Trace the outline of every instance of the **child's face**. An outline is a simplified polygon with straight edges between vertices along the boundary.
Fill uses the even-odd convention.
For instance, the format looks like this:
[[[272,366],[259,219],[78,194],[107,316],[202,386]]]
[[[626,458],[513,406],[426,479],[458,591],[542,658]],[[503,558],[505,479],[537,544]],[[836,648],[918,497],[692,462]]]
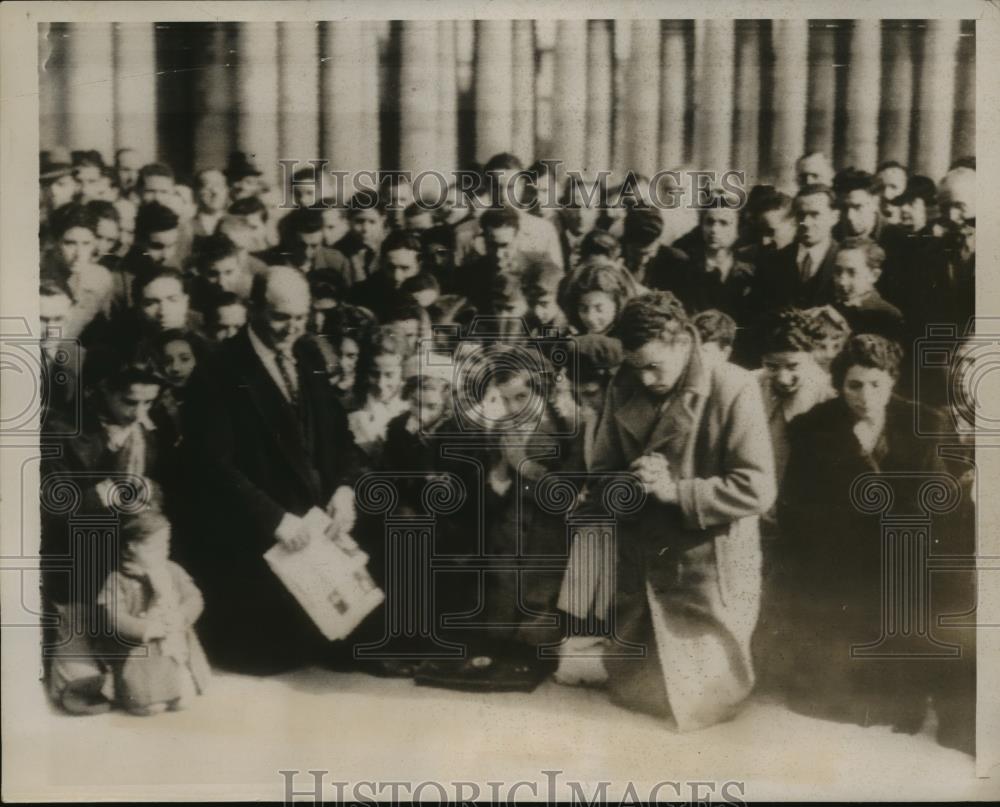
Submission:
[[[611,295],[602,291],[592,291],[582,296],[578,304],[578,315],[586,333],[603,334],[611,327],[617,314],[617,307]]]
[[[246,324],[247,318],[246,308],[242,305],[234,304],[220,307],[217,311],[217,324],[215,334],[215,340],[221,341],[234,335]]]
[[[184,387],[196,365],[196,360],[190,344],[184,340],[176,340],[167,343],[164,347],[163,364],[163,371],[170,384],[175,387]]]
[[[147,569],[151,569],[161,565],[169,559],[170,547],[170,529],[162,529],[143,538],[129,543],[124,553],[127,560],[132,561]]]
[[[384,403],[388,402],[398,396],[402,380],[402,359],[399,355],[387,354],[376,356],[370,376],[371,387],[377,400]]]
[[[829,370],[831,362],[841,351],[848,337],[844,334],[831,332],[822,334],[816,341],[816,347],[813,353],[813,356],[819,366],[826,370]]]
[[[833,284],[835,295],[839,302],[849,303],[859,300],[872,291],[880,273],[868,265],[864,252],[856,249],[838,251],[835,260],[835,265],[833,271]]]
[[[356,371],[360,350],[358,343],[354,340],[350,338],[344,338],[341,342],[339,353],[339,364],[341,372],[344,376],[353,377]]]
[[[356,235],[360,237],[364,244],[372,248],[377,248],[382,239],[384,232],[384,225],[382,216],[378,211],[371,210],[359,210],[352,215],[350,222],[350,228]]]
[[[418,405],[418,414],[421,427],[426,429],[440,421],[444,416],[447,409],[445,390],[439,386],[422,384],[417,397]]]
[[[813,360],[811,354],[804,352],[793,352],[789,351],[764,354],[762,364],[771,381],[772,387],[777,394],[782,397],[792,397],[802,386],[803,380]]]
[[[531,309],[533,314],[539,323],[544,326],[550,325],[557,319],[559,312],[559,307],[556,300],[556,295],[552,293],[547,293],[536,298],[531,305]]]
[[[86,265],[92,262],[95,256],[97,247],[97,241],[95,233],[90,229],[83,227],[70,227],[62,236],[59,243],[60,254],[66,266],[71,269]]]

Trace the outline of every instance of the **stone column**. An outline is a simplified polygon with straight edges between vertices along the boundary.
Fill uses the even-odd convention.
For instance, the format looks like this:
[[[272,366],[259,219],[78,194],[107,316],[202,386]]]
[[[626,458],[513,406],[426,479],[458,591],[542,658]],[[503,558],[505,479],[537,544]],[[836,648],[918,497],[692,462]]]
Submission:
[[[537,152],[535,140],[536,130],[536,117],[535,56],[536,48],[534,20],[515,20],[513,24],[512,43],[512,133],[511,150],[523,161],[526,166],[533,162]]]
[[[278,27],[276,23],[264,22],[245,23],[238,24],[236,42],[236,86],[237,120],[236,134],[238,149],[251,156],[262,172],[264,180],[273,186],[279,175],[277,166],[279,143],[278,119],[279,107],[278,45]]]
[[[154,161],[157,156],[157,108],[155,29],[153,23],[115,23],[113,28],[114,40],[114,74],[115,148],[134,148],[145,161]]]
[[[627,130],[625,138],[626,169],[651,176],[659,169],[659,123],[661,34],[659,20],[633,20],[631,24],[631,36],[627,83],[626,117],[623,123]]]
[[[476,134],[476,159],[483,164],[497,153],[511,150],[513,130],[513,81],[512,22],[505,20],[476,20],[475,80]]]
[[[587,73],[587,97],[585,170],[592,174],[602,170],[611,170],[613,95],[613,22],[608,20],[589,20],[588,25],[588,34],[586,63]]]
[[[875,171],[878,159],[878,129],[880,90],[882,38],[880,21],[875,19],[853,21],[850,40],[846,98],[846,150],[844,164],[868,171]]]
[[[374,48],[375,33],[366,22],[341,20],[321,23],[321,97],[322,133],[321,156],[329,161],[330,170],[354,173],[361,170],[376,170],[378,161],[372,161],[372,148],[378,154],[378,129],[366,128],[374,118],[377,123],[377,97],[369,98],[371,86],[377,82],[377,76],[370,75],[376,69],[372,62],[378,57],[365,46],[369,37]]]
[[[815,21],[810,24],[808,39],[809,45],[806,58],[798,68],[803,74],[808,73],[806,136],[804,147],[801,151],[818,151],[823,153],[832,161],[834,157],[834,133],[836,102],[835,46],[838,23],[831,21]],[[782,54],[776,53],[776,58],[780,59]]]
[[[438,170],[449,172],[454,170],[458,163],[457,139],[458,133],[458,100],[456,50],[456,34],[454,21],[439,21],[438,26],[438,67],[437,71],[438,85],[437,135],[438,139]]]
[[[440,86],[438,78],[438,30],[436,21],[409,20],[401,22],[400,43],[401,60],[400,97],[400,169],[415,172],[440,168],[438,158],[438,109]]]
[[[976,43],[974,21],[967,29],[963,23],[958,49],[958,61],[956,86],[954,136],[953,140],[952,159],[976,154]]]
[[[661,96],[659,154],[661,168],[671,170],[681,168],[685,163],[686,86],[688,74],[686,34],[686,22],[677,20],[664,20],[662,26]]]
[[[696,56],[699,63],[694,135],[695,153],[695,165],[701,169],[712,170],[721,173],[729,168],[731,163],[733,112],[734,66],[735,51],[733,21],[725,19],[697,21],[703,31],[701,50]]]
[[[62,57],[60,51],[62,47],[61,26],[52,23],[41,22],[38,29],[39,101],[39,144],[41,151],[64,145],[65,125],[65,72],[62,68]]]
[[[790,190],[795,188],[795,162],[804,150],[807,89],[808,39],[808,22],[804,20],[773,20],[772,31],[774,55],[773,98],[773,120],[770,156],[770,172],[774,180],[779,186]]]
[[[211,168],[223,168],[235,143],[234,88],[233,71],[231,65],[233,56],[228,52],[234,33],[228,24],[218,23],[206,35],[206,48],[199,65],[199,71],[195,78],[194,123],[194,137],[195,169]]]
[[[67,90],[66,94],[67,120],[66,145],[72,149],[97,149],[107,162],[113,160],[114,132],[113,32],[111,23],[71,23],[68,27],[65,54],[66,58]]]
[[[280,22],[278,30],[278,44],[280,84],[279,105],[279,155],[281,159],[295,160],[302,164],[321,158],[319,143],[320,122],[319,85],[320,60],[318,22]]]
[[[879,161],[896,160],[905,166],[909,164],[910,150],[910,135],[912,119],[913,85],[912,22],[886,19],[883,23],[883,63],[881,89],[881,110],[879,122]]]
[[[587,21],[582,19],[558,20],[556,29],[554,107],[554,134],[551,155],[562,161],[564,170],[582,170],[585,158],[587,81]]]
[[[736,36],[735,115],[732,169],[745,172],[747,185],[757,183],[759,169],[761,92],[760,25],[758,20],[741,20],[736,22]]]
[[[956,55],[960,26],[960,20],[926,20],[926,27],[923,32],[923,57],[919,66],[919,93],[917,101],[914,171],[938,181],[948,169],[952,148],[956,66]]]

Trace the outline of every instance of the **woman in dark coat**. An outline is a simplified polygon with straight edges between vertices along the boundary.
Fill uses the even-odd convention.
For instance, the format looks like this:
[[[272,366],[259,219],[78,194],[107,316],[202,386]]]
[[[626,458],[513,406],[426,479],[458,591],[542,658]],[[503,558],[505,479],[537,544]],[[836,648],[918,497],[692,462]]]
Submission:
[[[882,635],[883,562],[882,513],[865,506],[857,482],[863,474],[873,474],[893,492],[892,513],[919,512],[918,489],[933,474],[944,473],[935,442],[915,427],[915,404],[893,395],[900,370],[900,346],[880,336],[861,334],[850,339],[831,366],[836,396],[794,419],[789,428],[790,454],[778,505],[784,595],[780,617],[787,631],[782,660],[791,707],[809,714],[863,724],[886,723],[898,728],[919,729],[925,711],[926,689],[919,683],[921,662],[864,658],[856,653],[860,646],[877,643]]]

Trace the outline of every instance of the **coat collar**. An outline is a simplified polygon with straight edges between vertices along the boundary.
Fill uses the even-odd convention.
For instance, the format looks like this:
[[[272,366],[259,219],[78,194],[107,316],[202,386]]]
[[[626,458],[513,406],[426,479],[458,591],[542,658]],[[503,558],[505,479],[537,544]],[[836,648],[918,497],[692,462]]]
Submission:
[[[688,328],[692,341],[691,355],[686,368],[672,392],[662,402],[650,395],[631,371],[627,371],[627,398],[616,410],[615,417],[620,429],[631,438],[630,455],[636,455],[648,451],[658,451],[676,458],[682,454],[693,425],[709,392],[711,384],[710,371],[701,358],[697,333],[692,328]]]

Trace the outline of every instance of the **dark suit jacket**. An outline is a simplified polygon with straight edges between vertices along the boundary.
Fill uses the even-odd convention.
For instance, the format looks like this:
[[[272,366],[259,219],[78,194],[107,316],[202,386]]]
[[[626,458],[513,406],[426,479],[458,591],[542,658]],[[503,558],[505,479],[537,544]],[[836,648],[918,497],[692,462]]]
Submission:
[[[831,240],[830,247],[820,265],[808,281],[803,282],[799,272],[797,257],[799,245],[796,241],[776,252],[770,260],[763,260],[757,272],[757,298],[762,311],[771,310],[787,306],[807,308],[829,304],[834,302],[832,277],[837,245]]]
[[[247,669],[268,668],[280,660],[288,667],[305,660],[318,645],[319,635],[297,603],[268,568],[262,556],[275,542],[274,532],[286,512],[301,516],[314,506],[324,510],[337,486],[352,483],[355,449],[344,413],[327,380],[323,363],[309,343],[302,341],[296,348],[299,376],[299,413],[288,403],[260,360],[245,330],[221,344],[214,361],[199,365],[191,381],[184,409],[185,437],[189,467],[191,537],[196,543],[190,549],[192,572],[206,596],[206,646],[216,660]]]

